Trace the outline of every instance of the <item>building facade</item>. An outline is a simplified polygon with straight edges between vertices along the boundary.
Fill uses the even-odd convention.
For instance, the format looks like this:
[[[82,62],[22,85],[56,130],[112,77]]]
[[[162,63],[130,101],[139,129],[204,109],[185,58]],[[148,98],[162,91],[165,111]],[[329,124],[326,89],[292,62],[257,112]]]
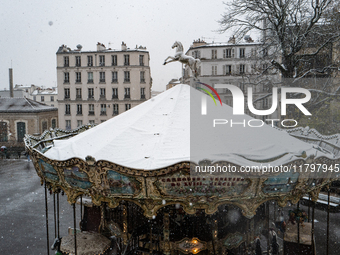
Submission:
[[[198,72],[198,77],[199,82],[207,84],[213,87],[216,84],[229,84],[237,86],[243,91],[244,95],[247,95],[247,88],[251,85],[253,93],[253,104],[255,109],[262,110],[269,109],[271,105],[271,96],[267,96],[271,91],[275,83],[280,80],[280,76],[274,69],[270,68],[269,49],[263,48],[262,43],[258,42],[254,42],[250,36],[246,36],[241,42],[237,43],[234,37],[230,38],[228,42],[224,43],[207,43],[202,40],[195,40],[186,54],[196,58],[200,59],[201,63]],[[232,106],[233,100],[231,92],[227,89],[217,89],[223,103]],[[184,72],[184,76],[185,82],[195,87],[202,87],[193,77],[191,70],[186,68]],[[263,119],[273,118],[280,119],[279,113],[277,112],[269,116],[259,116]],[[247,102],[245,102],[245,108],[246,114],[259,118],[250,112],[247,106]]]
[[[103,44],[97,43],[97,51],[82,51],[81,45],[78,45],[76,50],[72,50],[63,44],[56,53],[57,59],[58,108],[59,116],[59,127],[63,129],[73,129],[84,124],[98,124],[106,120],[126,111],[150,98],[152,82],[149,63],[150,59],[149,53],[145,47],[140,46],[130,50],[123,41],[120,50],[107,49]]]
[[[58,91],[56,87],[48,88],[41,88],[39,87],[33,91],[29,96],[29,98],[34,100],[35,101],[43,103],[50,106],[58,108]]]
[[[56,128],[58,124],[58,110],[57,108],[45,105],[24,97],[18,98],[12,97],[14,98],[0,98],[0,142],[1,146],[5,146],[11,150],[11,148],[24,148],[24,143],[23,141],[25,134],[37,135],[42,133],[46,130],[52,128]]]

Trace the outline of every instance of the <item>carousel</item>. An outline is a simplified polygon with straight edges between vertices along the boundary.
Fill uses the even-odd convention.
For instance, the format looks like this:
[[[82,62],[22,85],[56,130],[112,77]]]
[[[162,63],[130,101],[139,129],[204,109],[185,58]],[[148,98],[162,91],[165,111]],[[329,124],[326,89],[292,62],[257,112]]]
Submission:
[[[200,117],[202,97],[203,93],[183,83],[97,126],[84,126],[72,131],[65,131],[58,129],[47,131],[40,137],[26,136],[25,143],[47,195],[49,190],[54,200],[54,217],[57,230],[53,247],[57,254],[163,254],[167,255],[184,254],[259,254],[259,237],[264,234],[268,245],[267,254],[299,254],[288,251],[296,249],[306,252],[301,254],[314,254],[314,222],[305,222],[308,216],[298,208],[290,214],[291,220],[285,227],[285,245],[278,250],[276,236],[269,233],[270,226],[268,215],[277,213],[277,208],[283,207],[288,203],[296,204],[305,195],[313,201],[317,199],[320,191],[338,177],[340,141],[337,136],[322,136],[314,130],[301,128],[285,131],[266,125],[260,128],[227,128],[211,133],[211,123],[206,116]],[[64,193],[73,208],[74,218],[73,227],[67,236],[59,236],[59,193]],[[216,107],[213,101],[208,99],[207,106],[213,113],[209,118],[232,116],[232,108],[226,105]],[[80,205],[80,222],[76,220],[76,204]],[[249,120],[249,116],[236,116],[234,121]],[[312,172],[306,168],[312,166],[318,166]],[[47,236],[48,254],[50,254],[49,236]],[[267,201],[275,201],[275,208]],[[268,171],[270,167],[279,171]]]

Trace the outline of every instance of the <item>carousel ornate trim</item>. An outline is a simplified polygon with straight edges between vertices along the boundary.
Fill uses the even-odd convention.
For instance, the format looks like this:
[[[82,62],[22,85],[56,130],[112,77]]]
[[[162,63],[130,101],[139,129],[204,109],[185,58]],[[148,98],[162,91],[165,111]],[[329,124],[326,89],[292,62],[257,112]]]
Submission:
[[[89,155],[85,160],[78,158],[73,158],[63,161],[53,160],[46,157],[39,150],[53,145],[53,139],[66,138],[91,128],[91,126],[84,126],[72,132],[63,133],[59,130],[46,131],[40,138],[26,136],[25,142],[26,148],[32,159],[38,175],[53,191],[63,190],[66,194],[70,204],[76,203],[77,197],[84,195],[91,197],[93,204],[99,206],[103,203],[107,203],[109,207],[114,208],[118,206],[120,202],[124,200],[133,202],[142,208],[146,216],[150,218],[154,217],[159,209],[171,204],[180,204],[188,214],[193,214],[198,209],[204,209],[208,215],[215,213],[220,205],[231,204],[238,206],[246,217],[251,218],[255,215],[256,209],[263,203],[274,198],[281,207],[285,205],[290,201],[296,204],[304,194],[310,194],[314,202],[322,187],[328,184],[335,179],[334,172],[310,172],[304,171],[304,165],[311,164],[332,165],[339,164],[339,159],[332,159],[324,157],[314,158],[306,158],[302,155],[300,159],[294,160],[283,165],[288,167],[294,165],[302,170],[287,176],[281,173],[274,174],[242,173],[224,173],[217,175],[208,173],[200,174],[193,172],[197,164],[190,162],[182,162],[166,167],[154,170],[133,169],[103,160],[97,161]],[[204,159],[200,164],[207,164],[230,165],[234,166],[239,170],[240,166],[227,161],[212,162]]]

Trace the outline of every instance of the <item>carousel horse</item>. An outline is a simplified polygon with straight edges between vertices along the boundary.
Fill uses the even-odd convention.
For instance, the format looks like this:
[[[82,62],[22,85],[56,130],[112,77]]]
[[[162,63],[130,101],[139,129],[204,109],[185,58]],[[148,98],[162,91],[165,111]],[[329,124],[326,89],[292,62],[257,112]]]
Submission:
[[[177,41],[172,45],[172,49],[176,48],[176,53],[174,57],[170,56],[168,56],[165,60],[163,64],[164,65],[169,64],[167,63],[178,61],[190,67],[190,68],[196,78],[198,74],[197,70],[199,66],[201,61],[190,56],[185,55],[183,51],[183,46],[181,42]]]

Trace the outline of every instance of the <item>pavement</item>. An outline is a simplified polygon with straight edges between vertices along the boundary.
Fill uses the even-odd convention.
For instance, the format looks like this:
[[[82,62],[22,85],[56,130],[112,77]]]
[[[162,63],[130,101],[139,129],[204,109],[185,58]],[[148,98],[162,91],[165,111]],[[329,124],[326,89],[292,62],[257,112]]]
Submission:
[[[47,255],[45,204],[44,189],[40,183],[40,179],[37,175],[32,163],[27,161],[27,159],[0,159],[0,254],[9,255],[25,255],[29,254],[40,255]],[[325,209],[319,208],[315,210],[315,237],[317,254],[322,255],[326,254],[327,213]],[[332,212],[330,215],[330,242],[329,255],[336,255],[340,254],[340,212]],[[61,236],[67,235],[68,227],[73,227],[73,213],[71,205],[67,201],[66,196],[60,196],[60,230]],[[49,246],[51,246],[54,240],[53,196],[48,194],[48,200],[49,214],[48,212],[50,242]],[[283,209],[285,217],[287,219],[288,211],[296,208],[295,205],[287,206]],[[79,215],[80,209],[78,204],[77,209],[77,222],[79,222]],[[300,208],[308,212],[308,207],[300,204]],[[274,213],[271,211],[271,219]],[[49,254],[55,254],[51,250]]]
[[[47,254],[45,202],[44,189],[40,183],[40,179],[37,175],[32,163],[27,161],[27,159],[0,159],[0,254],[11,255],[22,255],[26,254],[45,255]],[[73,211],[71,206],[67,201],[66,196],[60,196],[60,233],[62,236],[67,235],[68,226],[73,226]],[[50,242],[49,246],[51,246],[54,240],[54,225],[53,202],[53,196],[48,194],[49,219],[49,228]],[[55,254],[51,250],[49,254]]]

